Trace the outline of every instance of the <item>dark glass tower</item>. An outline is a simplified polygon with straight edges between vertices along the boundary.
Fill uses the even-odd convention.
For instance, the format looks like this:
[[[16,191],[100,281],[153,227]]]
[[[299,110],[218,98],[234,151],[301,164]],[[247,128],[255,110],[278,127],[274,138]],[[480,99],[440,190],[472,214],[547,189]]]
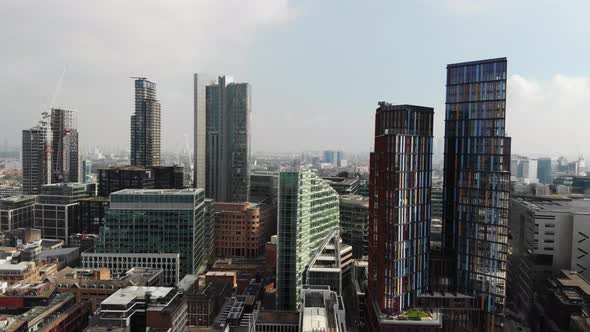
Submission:
[[[505,303],[508,238],[510,171],[510,138],[505,136],[507,58],[485,60],[447,65],[447,88],[446,95],[443,239],[443,256],[449,260],[447,272],[449,290],[456,291],[481,298],[485,317],[478,329],[488,331],[494,330],[500,325]]]
[[[52,143],[53,148],[52,153],[52,161],[53,165],[52,174],[52,183],[71,182],[79,182],[79,147],[77,125],[77,111],[64,109],[53,108],[51,111],[51,121]]]
[[[414,307],[417,296],[426,291],[429,286],[429,243],[431,216],[433,117],[434,112],[432,108],[410,105],[393,105],[381,102],[376,112],[374,152],[370,155],[369,212],[369,275],[368,279],[369,299],[374,311],[372,322],[383,321],[383,314],[395,315]]]

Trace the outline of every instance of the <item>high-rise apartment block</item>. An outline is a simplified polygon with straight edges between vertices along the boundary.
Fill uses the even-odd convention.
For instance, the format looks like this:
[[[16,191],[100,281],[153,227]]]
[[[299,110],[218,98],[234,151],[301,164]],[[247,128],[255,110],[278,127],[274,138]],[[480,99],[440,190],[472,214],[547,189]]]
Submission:
[[[447,66],[444,181],[443,256],[450,260],[445,278],[450,282],[449,290],[481,297],[483,310],[486,314],[481,326],[473,327],[478,330],[490,331],[501,325],[505,302],[508,243],[509,198],[510,186],[510,139],[505,132],[507,63],[506,58],[493,59],[453,64]]]
[[[250,124],[251,102],[251,86],[247,83],[233,83],[230,77],[220,76],[217,83],[211,83],[205,86],[205,108],[203,116],[203,90],[198,74],[195,77],[195,123],[196,129],[195,136],[195,184],[200,187],[203,183],[203,144],[205,144],[205,188],[207,197],[219,202],[242,202],[249,201],[250,179],[249,175],[250,165]],[[205,141],[203,141],[203,117],[205,118]]]
[[[69,182],[79,182],[79,140],[77,126],[77,111],[65,109],[52,108],[51,111],[51,119],[50,123],[51,127],[52,143],[52,183]]]
[[[417,296],[427,291],[429,287],[429,241],[431,218],[432,157],[433,117],[434,112],[432,108],[410,105],[397,105],[381,102],[376,112],[375,127],[375,149],[370,158],[369,204],[368,293],[371,310],[371,323],[377,330],[386,330],[381,326],[392,322],[383,322],[390,320],[412,308],[416,305]]]
[[[144,166],[156,166],[160,164],[161,124],[161,109],[159,101],[156,98],[156,84],[144,78],[136,78],[135,83],[135,112],[131,117],[131,123],[130,127],[131,131],[131,150],[130,161],[131,165]]]
[[[302,286],[305,282],[305,272],[324,242],[328,240],[333,231],[338,228],[339,216],[339,200],[337,192],[313,172],[304,168],[298,171],[281,172],[279,176],[279,208],[277,264],[277,307],[281,310],[295,310],[300,303],[300,299]]]
[[[48,122],[44,119],[39,125],[22,131],[22,146],[23,194],[39,194],[42,185],[51,183],[52,173],[52,154],[51,133],[48,126]],[[44,113],[44,118],[49,116]]]
[[[203,247],[206,242],[204,238],[205,230],[205,210],[204,193],[202,189],[126,189],[110,194],[110,204],[107,210],[105,224],[101,229],[99,245],[97,247],[97,253],[180,253],[180,270],[181,276],[192,273],[198,273],[204,265],[207,248]]]

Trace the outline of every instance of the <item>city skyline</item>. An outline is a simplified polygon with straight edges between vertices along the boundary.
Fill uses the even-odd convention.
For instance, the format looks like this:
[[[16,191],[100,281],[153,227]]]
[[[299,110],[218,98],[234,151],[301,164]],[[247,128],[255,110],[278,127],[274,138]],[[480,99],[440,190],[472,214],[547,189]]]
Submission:
[[[127,148],[126,117],[133,109],[128,76],[145,75],[158,82],[162,111],[162,149],[184,146],[185,136],[192,137],[192,72],[228,73],[251,83],[257,93],[253,100],[252,151],[304,150],[313,149],[343,149],[352,152],[369,152],[372,129],[369,113],[377,100],[417,103],[435,108],[434,147],[443,137],[444,78],[439,71],[448,63],[506,55],[511,61],[511,75],[508,79],[509,110],[507,133],[516,139],[512,152],[572,156],[589,151],[579,144],[565,144],[573,140],[580,142],[590,139],[581,122],[571,122],[572,117],[584,118],[583,109],[590,104],[590,84],[584,59],[588,49],[573,40],[578,24],[562,25],[550,18],[556,10],[575,18],[588,6],[578,1],[565,8],[549,6],[535,9],[535,14],[547,24],[540,27],[519,21],[530,7],[521,3],[456,0],[433,4],[391,5],[377,13],[372,6],[324,4],[257,1],[252,10],[241,4],[230,5],[203,2],[193,5],[168,4],[171,15],[160,17],[161,4],[146,5],[144,14],[153,19],[148,32],[156,32],[151,42],[145,42],[141,30],[131,27],[136,19],[127,15],[131,8],[123,6],[118,14],[107,10],[112,3],[96,4],[93,11],[75,4],[68,12],[58,5],[41,13],[38,5],[8,4],[3,23],[15,28],[3,31],[9,43],[2,62],[8,78],[0,90],[8,108],[15,111],[14,125],[0,124],[0,130],[11,145],[19,146],[19,128],[25,128],[50,106],[79,109],[80,146],[91,146],[101,141]],[[392,46],[382,45],[398,39],[414,47],[418,53],[430,54],[437,49],[438,57],[413,57],[401,51],[387,57],[367,51],[380,44],[389,55]],[[344,18],[335,20],[332,27],[321,26],[321,17],[331,11],[349,19],[355,13],[375,15],[357,30],[351,30]],[[495,21],[501,17],[506,23],[499,31],[505,33],[516,27],[517,32],[509,35],[504,46],[488,45]],[[472,40],[468,49],[448,33],[459,24],[471,24],[472,30],[464,37]],[[417,29],[413,40],[399,33],[400,27],[412,19],[425,21],[427,26]],[[35,28],[26,28],[11,19],[24,12],[36,14],[41,18]],[[232,22],[244,34],[235,37],[227,28],[213,30],[213,19]],[[64,34],[51,45],[33,36],[39,27],[47,28],[49,35]],[[141,50],[161,41],[178,52],[156,52],[147,55]],[[62,52],[84,44],[96,52],[90,58],[79,52]],[[389,12],[407,13],[408,18],[384,21],[381,16]],[[168,37],[179,31],[182,37],[199,42],[194,45]],[[192,17],[197,9],[207,9],[213,18]],[[85,87],[91,83],[101,86],[101,94],[89,93]],[[540,35],[553,40],[553,47],[545,50]],[[47,22],[53,16],[62,18],[59,28]],[[112,27],[122,30],[118,39],[109,38]],[[349,44],[345,36],[358,45],[347,52],[342,52]],[[556,126],[569,130],[542,135]],[[230,49],[244,55],[238,58],[226,56]],[[78,19],[90,21],[95,26],[77,25]],[[10,31],[19,31],[24,38],[15,38]],[[297,139],[296,133],[307,132],[306,138]],[[104,128],[112,129],[112,134],[104,137]],[[36,79],[30,81],[28,73],[36,73]],[[281,84],[276,84],[276,73],[280,73]],[[309,55],[296,50],[309,48]],[[276,136],[285,142],[284,146],[277,143]],[[52,51],[38,52],[43,47]],[[415,40],[431,40],[426,44]],[[432,34],[438,38],[424,39]],[[107,124],[102,117],[113,120]]]

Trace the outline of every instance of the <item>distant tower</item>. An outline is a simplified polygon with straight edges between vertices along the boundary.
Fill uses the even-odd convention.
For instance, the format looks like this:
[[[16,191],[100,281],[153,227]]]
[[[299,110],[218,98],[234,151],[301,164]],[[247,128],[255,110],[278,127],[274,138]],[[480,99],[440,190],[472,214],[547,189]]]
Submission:
[[[581,176],[586,176],[586,163],[584,158],[581,154],[577,162],[576,163],[576,175]]]
[[[77,125],[77,111],[64,109],[53,108],[51,111],[51,126],[52,144],[53,148],[52,153],[52,183],[71,182],[79,182],[79,147]]]
[[[49,118],[49,113],[43,113],[43,119],[38,126],[28,129],[22,131],[22,157],[23,179],[23,194],[39,194],[42,185],[51,183],[52,165],[52,146],[51,141],[52,137],[50,133],[48,118]]]
[[[156,84],[144,78],[136,78],[135,83],[135,112],[131,117],[131,150],[130,161],[131,165],[144,166],[158,166],[160,162],[161,126],[161,110],[159,101],[156,98]]]
[[[249,200],[250,176],[250,144],[251,86],[247,83],[234,83],[230,77],[220,76],[217,84],[206,85],[206,180],[205,187],[207,197],[219,202],[244,202]],[[196,151],[196,160],[195,169],[199,170],[199,155],[202,151]],[[199,177],[201,171],[197,171],[195,182],[202,183]],[[198,132],[197,138],[201,136]],[[199,100],[198,105],[202,104]]]

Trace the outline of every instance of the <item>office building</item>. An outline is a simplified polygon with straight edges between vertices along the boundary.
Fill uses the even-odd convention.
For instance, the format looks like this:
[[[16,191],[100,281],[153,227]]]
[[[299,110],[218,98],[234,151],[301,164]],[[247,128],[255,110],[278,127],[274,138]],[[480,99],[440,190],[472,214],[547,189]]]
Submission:
[[[37,199],[35,206],[34,228],[40,229],[42,238],[63,240],[65,244],[69,244],[69,235],[79,232],[79,200],[88,196],[87,191],[87,186],[79,183],[56,183],[42,186],[41,191]]]
[[[381,102],[376,112],[375,125],[375,150],[370,156],[369,206],[368,277],[368,297],[371,309],[371,323],[376,330],[386,330],[386,321],[393,315],[403,315],[415,306],[416,297],[429,288],[429,248],[431,216],[432,156],[433,108],[410,105],[397,105]]]
[[[338,195],[335,190],[313,172],[306,169],[301,169],[297,171],[281,172],[279,176],[279,204],[277,272],[277,306],[279,310],[295,310],[300,303],[301,288],[304,283],[305,271],[322,245],[329,237],[333,230],[338,229],[339,217],[339,206]]]
[[[300,311],[269,311],[259,310],[257,316],[255,325],[256,327],[255,332],[300,332]]]
[[[24,196],[14,196],[0,199],[0,232],[2,233],[19,228],[24,228],[32,226],[34,221],[34,207],[37,197],[32,195],[28,195]]]
[[[38,126],[22,131],[22,159],[23,179],[22,181],[24,194],[39,194],[42,185],[51,183],[52,175],[52,156],[51,133],[46,120],[48,116],[45,112],[44,118]]]
[[[368,236],[369,202],[369,198],[365,196],[355,195],[340,195],[340,235],[345,243],[352,246],[352,254],[354,258],[359,259],[368,257]]]
[[[136,78],[135,83],[135,111],[131,118],[130,130],[131,134],[130,155],[130,163],[134,166],[158,166],[160,162],[161,126],[161,109],[159,101],[156,98],[156,84],[144,78]]]
[[[240,257],[255,258],[264,254],[264,248],[265,244],[270,238],[269,230],[273,221],[271,218],[275,215],[268,206],[244,202],[246,203],[215,203],[214,207],[215,221],[215,255],[218,257]]]
[[[134,268],[159,269],[163,270],[162,279],[163,286],[175,286],[180,281],[180,255],[177,253],[81,253],[81,263],[83,268],[88,269],[109,268],[112,273],[124,273]]]
[[[110,204],[106,212],[105,225],[101,228],[99,244],[96,249],[97,253],[180,253],[180,271],[181,275],[200,272],[206,262],[204,243],[205,222],[204,193],[203,189],[126,189],[110,194]]]
[[[79,182],[79,140],[77,126],[77,111],[64,109],[53,108],[51,111],[51,117],[52,153],[52,183],[71,182]]]
[[[87,159],[83,159],[81,165],[82,163],[81,176],[81,182],[84,183],[88,183],[92,182],[92,161]]]
[[[450,282],[449,290],[482,297],[483,311],[488,314],[482,321],[484,326],[472,327],[477,330],[493,330],[501,328],[505,302],[508,242],[509,197],[510,189],[510,138],[505,134],[507,58],[485,60],[447,65],[447,92],[445,124],[445,156],[444,177],[443,256],[450,259],[445,277]]]
[[[537,161],[537,175],[538,179],[541,184],[552,184],[553,177],[552,166],[552,162],[550,158],[539,158]]]
[[[510,222],[511,242],[511,252],[509,269],[511,284],[510,298],[524,314],[530,314],[534,292],[543,289],[547,279],[558,275],[562,269],[575,271],[585,278],[590,278],[590,242],[586,240],[590,237],[590,201],[584,200],[553,199],[545,198],[516,198],[511,200]]]
[[[154,179],[152,170],[148,168],[139,166],[118,166],[102,169],[98,169],[98,179],[97,183],[98,187],[98,196],[108,197],[110,193],[125,189],[150,189],[154,188]]]
[[[530,159],[526,158],[528,159],[523,159],[520,164],[520,166],[522,170],[521,172],[523,180],[526,183],[534,183],[538,182],[537,174],[537,170],[538,166],[537,159]]]
[[[205,187],[207,197],[219,202],[244,202],[249,201],[250,180],[250,127],[251,105],[251,86],[247,83],[234,83],[230,77],[219,76],[217,84],[206,85],[206,180]],[[197,133],[198,138],[201,133]]]
[[[323,179],[327,181],[329,185],[333,187],[337,191],[339,195],[353,195],[358,194],[360,183],[360,179],[355,177],[356,178],[332,177],[323,177]]]
[[[79,223],[76,232],[86,234],[99,234],[100,228],[104,223],[105,219],[105,211],[109,205],[108,198],[97,196],[93,197],[81,198],[78,203],[79,205]]]
[[[168,287],[154,287],[130,286],[117,291],[102,302],[94,317],[91,317],[90,328],[100,327],[111,328],[124,328],[128,331],[161,331],[182,332],[186,331],[187,308],[184,298],[174,288]]]
[[[199,74],[195,73],[193,77],[194,83],[194,106],[194,155],[193,184],[194,188],[206,188],[206,182],[207,143],[208,132],[207,105],[207,86],[214,83],[214,79],[205,74]]]
[[[151,169],[153,174],[154,182],[154,189],[180,189],[184,188],[184,169],[180,166],[152,166]]]
[[[323,155],[322,162],[325,163],[340,167],[341,163],[344,158],[344,153],[341,151],[326,150],[328,151],[323,151]]]
[[[269,200],[275,204],[276,204],[278,192],[278,172],[255,171],[250,174],[250,201],[256,203]]]
[[[208,282],[200,286],[198,280],[198,276],[194,275],[186,275],[177,286],[179,290],[185,298],[187,303],[187,324],[190,326],[197,326],[206,327],[211,326],[226,301],[233,293],[233,283],[229,281],[217,281]]]
[[[302,332],[328,331],[339,332],[346,332],[346,313],[342,297],[332,290],[327,286],[306,286],[301,289],[301,322],[300,327]]]

